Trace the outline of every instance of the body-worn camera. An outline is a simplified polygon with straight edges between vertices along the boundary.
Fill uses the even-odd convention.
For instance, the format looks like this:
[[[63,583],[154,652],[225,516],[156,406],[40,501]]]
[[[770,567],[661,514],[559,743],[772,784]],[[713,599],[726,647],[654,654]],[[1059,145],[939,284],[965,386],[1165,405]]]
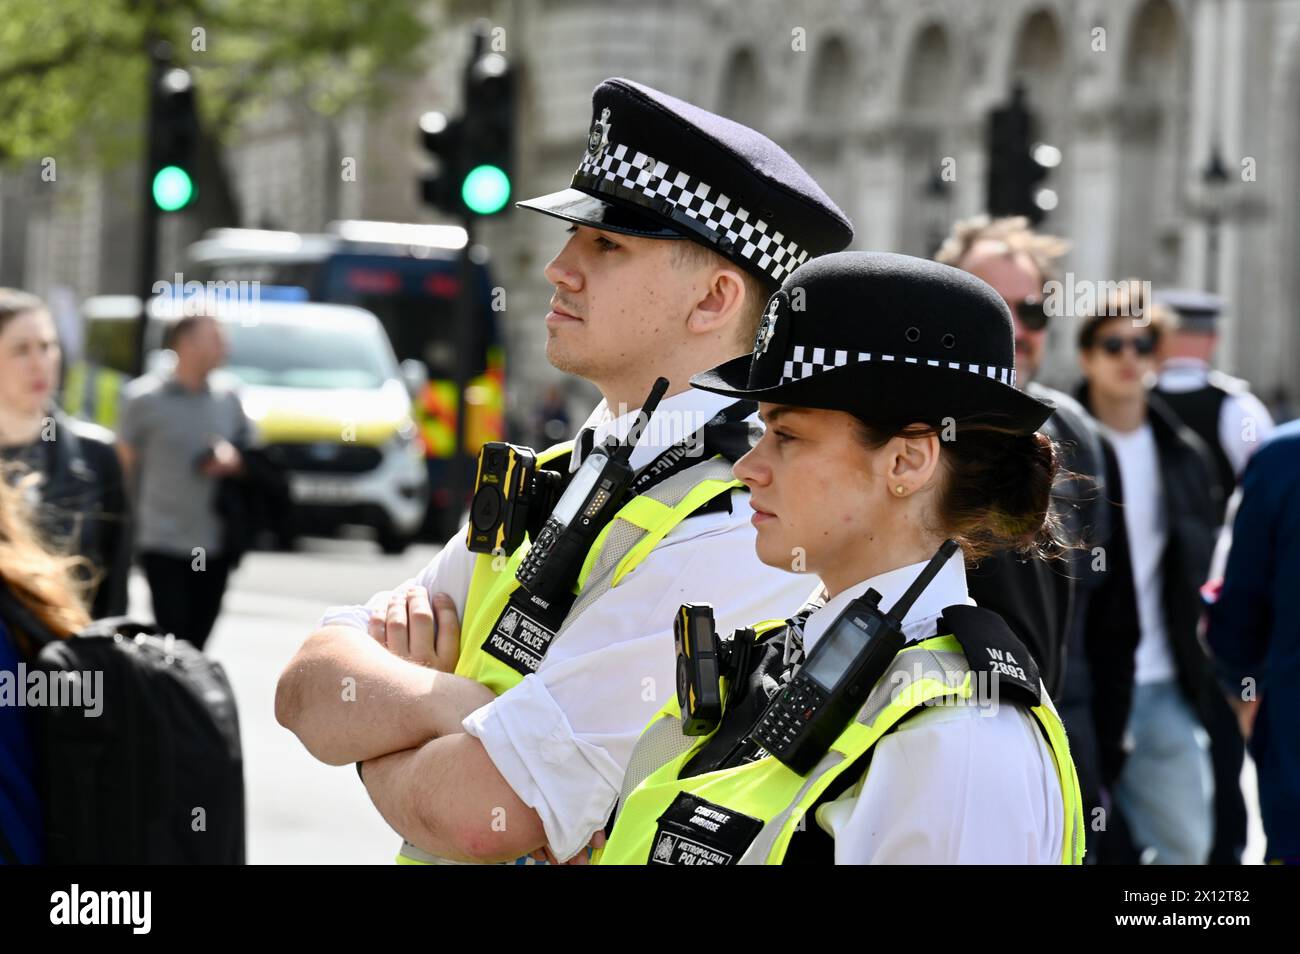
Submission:
[[[958,547],[955,541],[947,539],[910,587],[887,613],[879,609],[881,594],[872,588],[849,604],[820,639],[791,681],[773,698],[748,737],[800,776],[815,766],[852,719],[906,642],[902,632],[902,618]]]
[[[753,629],[738,630],[729,638],[720,638],[716,632],[713,608],[710,604],[682,604],[674,620],[674,638],[677,656],[676,678],[677,696],[682,716],[683,734],[690,736],[708,735],[717,728],[722,717],[724,704],[720,682],[725,678],[731,681],[733,697],[727,701],[735,704],[745,685],[734,680],[737,674],[744,675],[748,669],[747,658],[756,638]]]
[[[553,599],[572,589],[583,562],[595,539],[626,501],[635,473],[629,462],[632,451],[668,386],[667,378],[657,380],[635,423],[621,443],[611,439],[589,453],[554,507],[516,572],[517,581],[544,610]]]
[[[468,550],[478,553],[511,553],[521,545],[530,521],[551,510],[561,479],[561,474],[540,467],[533,449],[503,442],[490,442],[483,445],[479,453],[475,491],[472,499],[467,534]]]

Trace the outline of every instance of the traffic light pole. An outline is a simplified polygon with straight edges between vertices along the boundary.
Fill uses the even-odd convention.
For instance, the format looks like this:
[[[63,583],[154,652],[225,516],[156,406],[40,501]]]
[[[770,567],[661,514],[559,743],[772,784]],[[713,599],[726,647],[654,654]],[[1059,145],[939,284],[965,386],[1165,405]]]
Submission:
[[[459,286],[455,341],[456,353],[454,381],[457,398],[455,448],[450,477],[449,494],[453,509],[451,533],[459,526],[459,519],[469,497],[469,465],[467,447],[467,427],[468,405],[466,394],[470,380],[469,357],[472,353],[478,317],[475,313],[474,272],[472,256],[475,240],[474,215],[462,216],[462,222],[466,235],[466,242],[459,255]]]
[[[162,74],[167,64],[167,54],[161,43],[151,41],[148,45],[148,58],[145,139],[145,145],[141,161],[141,177],[138,267],[137,286],[141,309],[136,321],[132,364],[133,374],[137,376],[144,372],[145,344],[148,319],[147,304],[151,295],[157,268],[159,211],[152,197],[153,151],[157,136],[159,93]]]

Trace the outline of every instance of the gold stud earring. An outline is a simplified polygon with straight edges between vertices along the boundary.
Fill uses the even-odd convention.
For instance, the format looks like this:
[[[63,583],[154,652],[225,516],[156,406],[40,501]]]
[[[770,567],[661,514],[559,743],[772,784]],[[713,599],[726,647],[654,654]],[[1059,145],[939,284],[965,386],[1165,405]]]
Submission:
[[[905,488],[903,484],[899,484],[894,487],[896,495],[903,496],[905,493]]]

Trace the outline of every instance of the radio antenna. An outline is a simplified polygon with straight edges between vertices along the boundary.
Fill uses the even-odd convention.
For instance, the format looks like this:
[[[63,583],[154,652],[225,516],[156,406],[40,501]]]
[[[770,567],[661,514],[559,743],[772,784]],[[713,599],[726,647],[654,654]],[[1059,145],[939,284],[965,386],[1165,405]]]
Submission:
[[[916,600],[958,548],[958,544],[953,539],[947,539],[907,590],[886,614],[886,618],[895,626],[901,626],[901,621]]]
[[[616,459],[626,462],[630,457],[633,449],[639,441],[642,434],[648,425],[650,418],[656,409],[669,385],[668,379],[659,376],[656,380],[646,401],[622,442],[616,446],[611,455],[611,459]]]

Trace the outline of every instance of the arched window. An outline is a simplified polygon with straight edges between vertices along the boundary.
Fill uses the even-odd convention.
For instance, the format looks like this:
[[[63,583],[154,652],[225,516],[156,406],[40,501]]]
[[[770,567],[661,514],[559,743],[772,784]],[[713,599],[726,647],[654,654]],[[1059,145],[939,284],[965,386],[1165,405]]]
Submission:
[[[723,72],[719,98],[718,113],[741,123],[756,128],[761,128],[766,99],[763,80],[755,54],[749,48],[740,48],[732,54]]]
[[[1114,238],[1116,251],[1113,266],[1117,273],[1136,275],[1159,283],[1177,280],[1179,271],[1179,192],[1186,175],[1185,125],[1183,104],[1186,64],[1184,35],[1175,10],[1169,0],[1147,0],[1135,12],[1124,53],[1122,101],[1125,109],[1118,133],[1121,191]]]
[[[830,37],[823,41],[816,54],[813,70],[807,91],[807,108],[812,117],[842,118],[851,108],[850,93],[851,71],[849,54],[845,43],[839,37]]]
[[[1046,9],[1039,9],[1026,16],[1020,26],[1013,49],[1010,73],[1012,84],[1020,83],[1027,92],[1027,105],[1036,120],[1035,140],[1060,150],[1062,164],[1070,155],[1068,138],[1071,128],[1062,36],[1055,14]],[[1065,187],[1070,168],[1064,164],[1054,167],[1042,184],[1043,228],[1068,232],[1069,212],[1061,203],[1068,198],[1069,190]]]
[[[903,154],[902,185],[905,199],[901,205],[897,229],[897,247],[902,252],[924,257],[932,256],[949,227],[955,206],[953,199],[954,183],[941,176],[945,157],[953,155],[953,112],[956,100],[954,55],[947,31],[940,23],[931,23],[918,32],[908,53],[901,91],[902,108],[899,125]]]

